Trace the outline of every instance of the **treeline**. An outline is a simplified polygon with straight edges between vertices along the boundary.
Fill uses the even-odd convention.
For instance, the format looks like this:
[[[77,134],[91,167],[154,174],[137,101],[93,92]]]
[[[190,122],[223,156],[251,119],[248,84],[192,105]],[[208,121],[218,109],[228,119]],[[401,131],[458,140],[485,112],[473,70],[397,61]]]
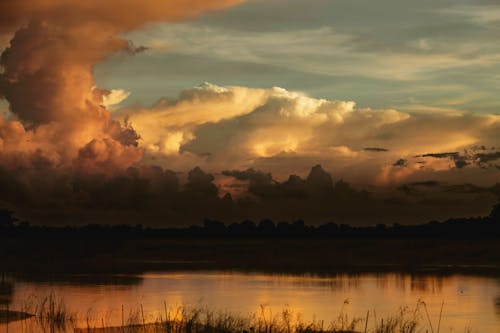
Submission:
[[[34,239],[43,238],[66,239],[122,239],[205,238],[432,238],[455,239],[490,239],[500,238],[500,203],[494,207],[489,217],[450,219],[443,222],[434,221],[419,225],[402,225],[396,224],[389,226],[382,224],[371,226],[358,227],[345,224],[328,223],[317,226],[308,225],[302,220],[297,220],[293,222],[275,222],[269,219],[264,219],[257,223],[249,220],[227,225],[223,222],[211,219],[205,219],[202,225],[179,228],[153,228],[145,227],[140,224],[134,226],[128,225],[89,225],[78,227],[73,226],[59,227],[33,226],[26,222],[20,222],[13,218],[12,212],[4,210],[0,212],[0,238],[30,238]]]

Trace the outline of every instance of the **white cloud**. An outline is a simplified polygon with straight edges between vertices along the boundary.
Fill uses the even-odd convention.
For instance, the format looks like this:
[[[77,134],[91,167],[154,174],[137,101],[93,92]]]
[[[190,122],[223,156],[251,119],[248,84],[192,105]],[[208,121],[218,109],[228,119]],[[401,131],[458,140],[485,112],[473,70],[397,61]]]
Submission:
[[[496,146],[500,143],[500,115],[476,115],[455,110],[430,108],[416,105],[407,108],[412,112],[402,112],[390,109],[377,110],[357,107],[353,101],[336,101],[312,98],[300,92],[290,92],[281,88],[263,89],[254,89],[242,87],[221,87],[209,84],[204,85],[184,91],[177,100],[162,100],[152,108],[119,110],[117,114],[129,116],[129,121],[142,137],[142,144],[148,155],[164,165],[175,169],[190,163],[196,163],[210,170],[250,167],[263,164],[271,171],[286,174],[319,162],[333,167],[360,179],[370,179],[374,182],[398,182],[418,174],[428,176],[430,172],[456,172],[453,161],[427,159],[424,166],[413,159],[417,155],[461,150],[476,144]],[[402,170],[391,170],[393,163],[400,158],[410,159],[411,167]],[[364,147],[381,147],[389,150],[384,152],[365,151]],[[484,172],[489,177],[499,170]]]
[[[119,104],[125,100],[129,97],[131,93],[127,91],[119,89],[113,89],[109,91],[109,94],[104,95],[103,98],[103,104],[106,108],[111,109]]]

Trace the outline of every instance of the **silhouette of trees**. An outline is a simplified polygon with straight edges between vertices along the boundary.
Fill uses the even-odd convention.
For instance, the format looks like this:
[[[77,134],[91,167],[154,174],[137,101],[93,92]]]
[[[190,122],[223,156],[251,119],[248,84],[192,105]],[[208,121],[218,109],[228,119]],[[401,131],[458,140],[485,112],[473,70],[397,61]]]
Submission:
[[[0,209],[0,229],[3,228],[4,228],[14,227],[14,223],[18,220],[12,215],[14,214],[12,211],[4,209]]]
[[[272,220],[268,219],[264,219],[259,222],[258,228],[261,233],[268,234],[273,234],[276,230],[276,226],[274,222]]]
[[[218,220],[205,219],[203,225],[204,229],[208,232],[214,234],[220,233],[224,232],[226,228],[223,222],[217,221]]]
[[[383,224],[357,227],[346,224],[338,224],[331,222],[317,226],[307,225],[304,220],[299,219],[291,223],[284,221],[276,223],[270,219],[263,219],[257,224],[249,219],[227,225],[221,221],[210,219],[204,219],[202,226],[193,226],[186,228],[168,228],[156,229],[145,227],[141,225],[132,226],[124,225],[89,225],[81,227],[55,227],[33,226],[26,223],[16,223],[11,211],[1,211],[0,238],[5,237],[73,239],[116,239],[183,238],[209,238],[213,237],[224,238],[339,238],[427,238],[454,239],[495,239],[500,238],[499,205],[496,205],[489,217],[451,219],[442,222],[434,221],[425,224],[415,225],[406,225],[394,224],[390,226]]]
[[[493,207],[493,208],[490,214],[489,218],[491,222],[498,223],[500,224],[500,202]]]

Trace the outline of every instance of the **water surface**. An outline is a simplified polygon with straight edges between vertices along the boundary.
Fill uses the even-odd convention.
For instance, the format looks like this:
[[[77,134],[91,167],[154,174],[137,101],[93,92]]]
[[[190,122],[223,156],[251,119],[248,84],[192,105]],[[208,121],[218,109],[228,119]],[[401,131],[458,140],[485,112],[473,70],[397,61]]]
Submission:
[[[178,271],[180,272],[150,273],[136,275],[95,276],[91,275],[38,277],[7,277],[0,291],[0,304],[16,310],[22,309],[28,303],[49,295],[63,298],[68,310],[78,313],[78,326],[95,325],[119,325],[122,320],[122,308],[125,317],[142,307],[146,321],[153,321],[165,313],[165,305],[170,311],[180,306],[206,307],[243,316],[261,311],[263,305],[268,314],[278,314],[285,308],[299,314],[303,320],[319,319],[328,322],[337,318],[341,311],[352,317],[364,317],[370,311],[369,321],[396,314],[404,306],[411,312],[419,300],[425,302],[435,329],[441,308],[444,302],[441,324],[441,332],[463,332],[470,328],[472,332],[500,332],[500,277],[453,275],[449,276],[427,275],[403,275],[394,273],[320,276],[229,272],[204,272]],[[0,325],[0,333],[43,332],[32,320]]]

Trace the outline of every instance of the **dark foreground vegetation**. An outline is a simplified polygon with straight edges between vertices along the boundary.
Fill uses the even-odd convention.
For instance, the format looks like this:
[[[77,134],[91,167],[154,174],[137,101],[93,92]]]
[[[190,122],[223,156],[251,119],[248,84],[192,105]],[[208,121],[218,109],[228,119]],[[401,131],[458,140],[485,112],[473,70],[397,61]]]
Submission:
[[[411,333],[423,331],[434,333],[439,331],[446,323],[442,322],[442,312],[431,316],[436,319],[432,320],[425,302],[418,300],[413,308],[403,307],[392,316],[381,317],[369,311],[361,317],[351,317],[344,307],[349,301],[345,301],[338,314],[334,314],[332,319],[328,321],[315,319],[311,320],[303,320],[301,315],[288,308],[275,312],[265,306],[261,306],[260,311],[244,315],[234,315],[226,311],[222,312],[207,308],[194,308],[183,306],[172,308],[167,307],[166,302],[163,308],[151,313],[145,312],[143,306],[139,305],[134,309],[126,309],[122,306],[121,313],[113,318],[92,314],[91,308],[87,313],[76,313],[69,311],[63,300],[52,295],[44,298],[32,297],[26,300],[23,309],[26,318],[32,318],[26,326],[34,330],[57,332],[94,333],[226,333],[355,333],[363,332],[380,333]]]

